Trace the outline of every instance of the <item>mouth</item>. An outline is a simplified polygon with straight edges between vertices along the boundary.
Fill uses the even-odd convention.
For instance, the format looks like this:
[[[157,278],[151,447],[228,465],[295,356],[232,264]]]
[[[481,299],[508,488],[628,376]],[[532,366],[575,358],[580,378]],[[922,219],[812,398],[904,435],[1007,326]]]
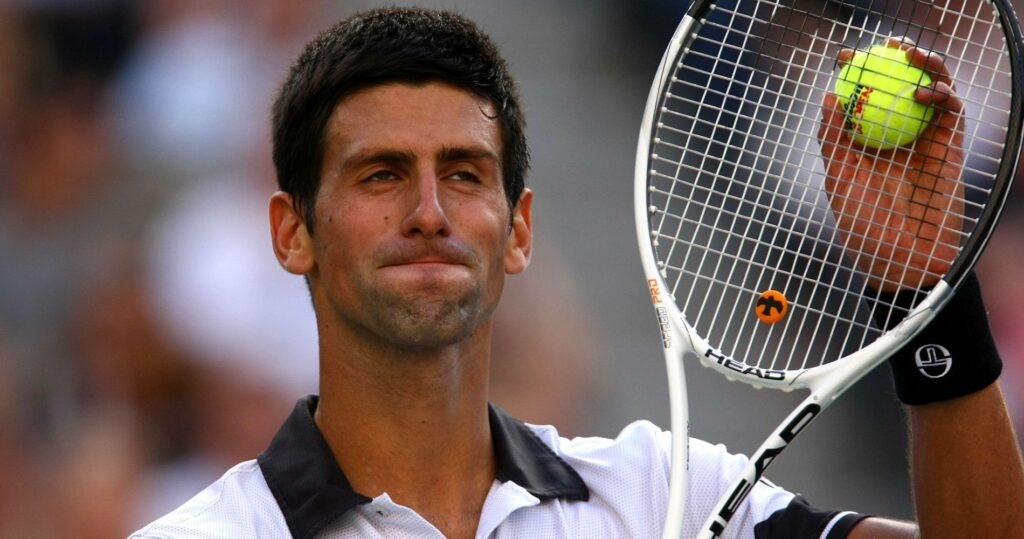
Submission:
[[[458,244],[445,243],[431,246],[405,246],[397,248],[385,248],[381,254],[379,268],[396,268],[400,267],[417,268],[424,270],[435,269],[439,270],[456,266],[472,267],[476,258],[471,250]]]
[[[424,292],[441,288],[447,290],[454,286],[461,286],[475,279],[473,272],[468,265],[448,259],[426,258],[414,258],[410,259],[398,260],[379,267],[378,273],[384,282],[403,287],[411,292],[415,291]]]
[[[387,268],[408,266],[415,267],[422,267],[426,268],[433,267],[462,266],[467,266],[464,263],[447,259],[427,258],[422,259],[418,259],[400,260],[381,265],[381,268]]]

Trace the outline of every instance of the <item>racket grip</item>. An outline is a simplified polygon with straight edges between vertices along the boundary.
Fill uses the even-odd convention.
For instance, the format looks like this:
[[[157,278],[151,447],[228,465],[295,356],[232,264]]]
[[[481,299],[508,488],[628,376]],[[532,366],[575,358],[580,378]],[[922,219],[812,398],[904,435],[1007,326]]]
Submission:
[[[897,395],[904,404],[917,405],[954,399],[980,390],[992,384],[1001,375],[1002,363],[990,327],[978,279],[973,271],[968,274],[946,306],[938,312],[933,320],[905,345],[889,358]],[[884,326],[887,321],[900,321],[905,313],[891,313],[880,307],[885,304],[892,305],[894,310],[909,311],[917,302],[922,293],[917,291],[902,291],[894,293],[878,293],[880,303],[874,312],[876,321]]]

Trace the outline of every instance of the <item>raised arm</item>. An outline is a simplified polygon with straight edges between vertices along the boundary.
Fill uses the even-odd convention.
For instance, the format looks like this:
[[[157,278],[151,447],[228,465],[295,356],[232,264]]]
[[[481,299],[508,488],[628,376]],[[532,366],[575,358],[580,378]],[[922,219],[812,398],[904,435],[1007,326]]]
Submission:
[[[912,397],[897,375],[897,391],[907,405],[912,486],[917,524],[870,517],[857,525],[851,533],[852,538],[905,538],[1024,537],[1024,463],[998,383],[991,382],[999,371],[999,357],[990,337],[979,288],[964,286],[954,300],[970,304],[970,309],[943,309],[940,322],[963,336],[966,352],[957,358],[968,382],[954,392],[915,388]],[[871,276],[870,286],[893,293],[902,288],[929,288],[954,258],[961,222],[963,150],[963,104],[941,59],[916,48],[908,41],[892,40],[889,45],[907,50],[911,63],[929,72],[935,82],[931,87],[918,89],[915,99],[935,106],[935,117],[919,139],[908,146],[882,152],[856,146],[844,129],[844,116],[834,95],[826,96],[820,139],[827,172],[827,187],[835,216],[846,241],[860,252],[876,252],[876,248],[892,250],[877,259],[895,258],[917,268],[916,275],[893,275],[891,267],[867,259],[858,261],[858,267]],[[936,253],[939,260],[915,265],[914,253]],[[913,348],[909,346],[891,361],[913,360]],[[842,51],[839,62],[849,61],[853,51]]]

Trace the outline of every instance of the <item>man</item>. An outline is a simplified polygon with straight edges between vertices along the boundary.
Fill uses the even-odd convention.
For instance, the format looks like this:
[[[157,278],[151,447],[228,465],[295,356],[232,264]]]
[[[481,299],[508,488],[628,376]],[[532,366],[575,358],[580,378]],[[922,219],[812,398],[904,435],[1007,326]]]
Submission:
[[[657,537],[666,511],[669,436],[646,421],[631,424],[615,439],[561,439],[552,427],[527,426],[487,403],[492,314],[501,294],[505,275],[522,272],[530,260],[532,192],[524,187],[528,158],[516,88],[494,45],[471,23],[451,13],[393,8],[362,13],[339,24],[309,44],[291,71],[274,105],[274,155],[281,191],[273,195],[269,209],[274,251],[284,269],[307,277],[317,318],[321,364],[320,396],[304,397],[263,454],[228,471],[220,480],[175,511],[137,533],[134,537]],[[997,385],[989,383],[964,397],[910,408],[915,494],[923,534],[1005,538],[1020,531],[1024,473]],[[842,512],[815,510],[799,497],[761,481],[726,530],[729,537],[915,537],[916,525]],[[745,459],[695,439],[691,444],[691,487],[685,532],[691,536]],[[821,136],[834,183],[849,183],[842,164],[858,157],[840,148],[835,101],[831,100]],[[957,102],[946,85],[926,99],[946,108],[955,125]]]

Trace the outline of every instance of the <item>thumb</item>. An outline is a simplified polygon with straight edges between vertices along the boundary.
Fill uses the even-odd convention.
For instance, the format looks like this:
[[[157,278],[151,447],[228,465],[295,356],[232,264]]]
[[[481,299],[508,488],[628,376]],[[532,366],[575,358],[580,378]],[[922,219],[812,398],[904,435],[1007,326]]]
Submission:
[[[824,97],[822,105],[822,117],[817,137],[822,149],[822,153],[826,160],[831,160],[838,149],[849,147],[851,142],[845,128],[845,113],[836,95],[828,91]]]

